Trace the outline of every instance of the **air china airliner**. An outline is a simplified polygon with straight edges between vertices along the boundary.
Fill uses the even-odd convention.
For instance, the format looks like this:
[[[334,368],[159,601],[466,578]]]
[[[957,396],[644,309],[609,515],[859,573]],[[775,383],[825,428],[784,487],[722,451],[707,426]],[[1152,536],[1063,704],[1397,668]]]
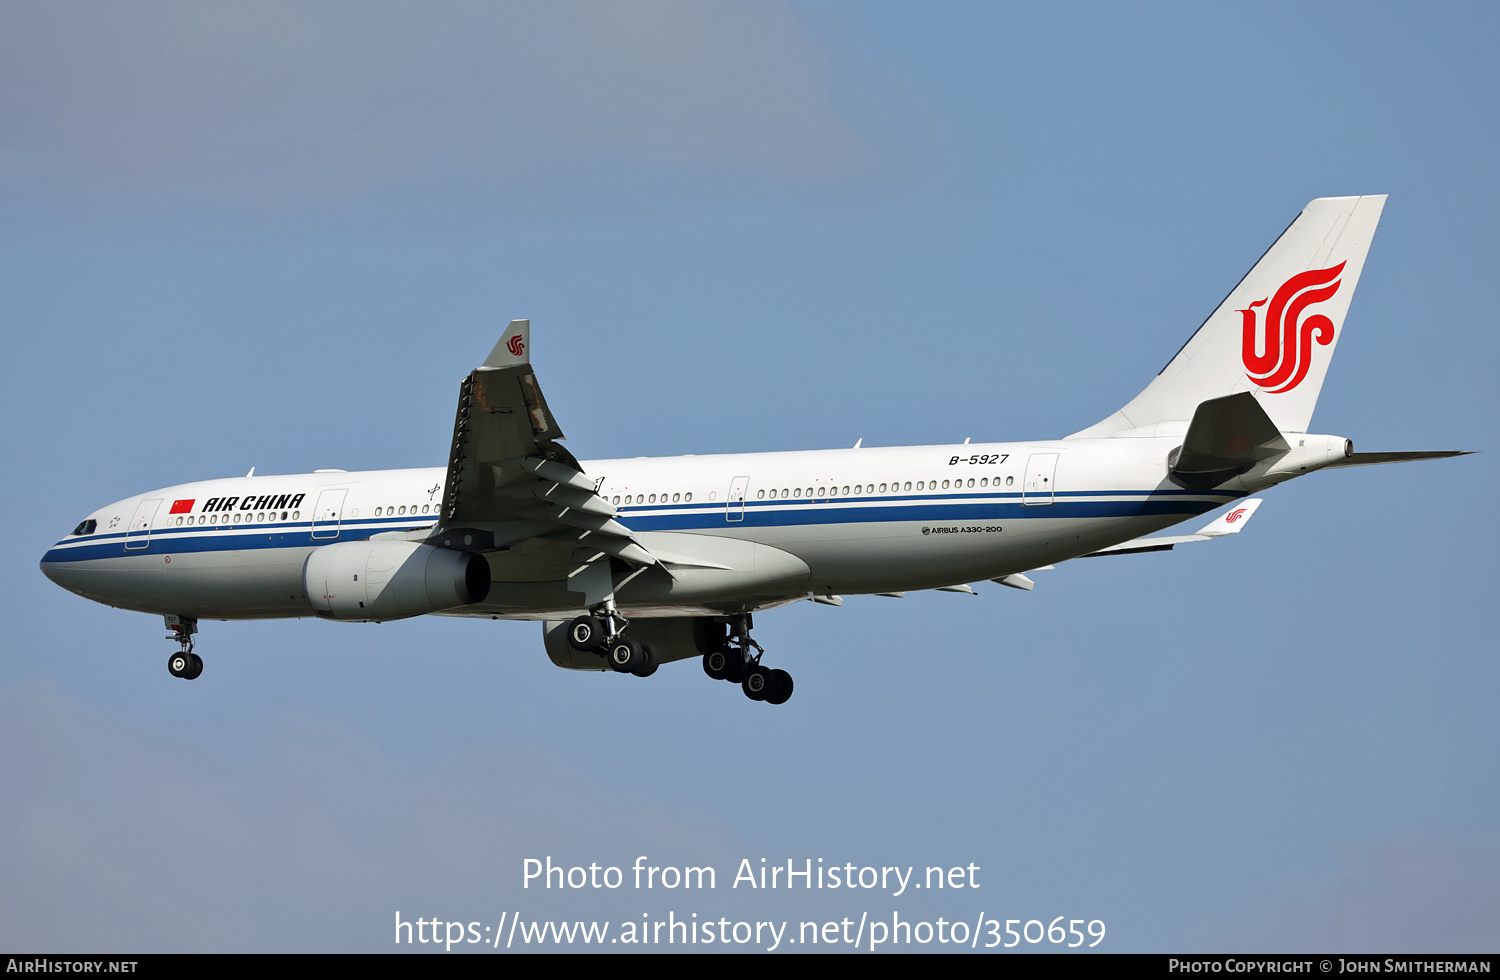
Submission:
[[[254,476],[191,483],[132,496],[94,511],[42,557],[41,570],[58,585],[100,603],[164,616],[177,650],[168,658],[171,675],[192,680],[204,669],[193,649],[198,620],[306,617],[373,623],[427,614],[543,621],[544,648],[558,667],[650,675],[663,663],[697,657],[710,677],[737,683],[750,699],[783,704],[793,692],[789,673],[761,664],[765,652],[752,636],[752,614],[804,599],[838,605],[848,593],[899,596],[914,590],[972,591],[971,583],[989,581],[1029,591],[1027,572],[1079,557],[1132,554],[1214,539],[1241,529],[1260,501],[1249,496],[1317,469],[1459,455],[1457,451],[1356,453],[1347,438],[1309,433],[1311,417],[1385,201],[1384,195],[1317,199],[1307,206],[1145,389],[1115,414],[1080,432],[1047,441],[579,461],[569,453],[531,365],[530,322],[513,320],[483,364],[462,380],[447,468]],[[1228,505],[1229,510],[1193,535],[1143,536]]]

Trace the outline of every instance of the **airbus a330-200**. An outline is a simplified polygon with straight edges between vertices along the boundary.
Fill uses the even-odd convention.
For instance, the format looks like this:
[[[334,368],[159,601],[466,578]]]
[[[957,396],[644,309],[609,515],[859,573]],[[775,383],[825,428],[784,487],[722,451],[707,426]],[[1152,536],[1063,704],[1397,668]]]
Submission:
[[[315,617],[364,624],[429,614],[542,621],[545,651],[559,667],[649,676],[662,664],[696,657],[710,677],[739,684],[750,699],[782,704],[794,690],[790,674],[770,666],[752,633],[754,614],[805,599],[837,605],[854,593],[897,596],[917,590],[968,591],[985,580],[1029,591],[1029,572],[1076,558],[1157,551],[1238,532],[1261,501],[1250,496],[1321,468],[1459,455],[1455,452],[1356,453],[1347,437],[1310,433],[1309,423],[1385,201],[1384,195],[1318,199],[1308,205],[1145,389],[1117,412],[1079,433],[1044,441],[578,461],[568,450],[534,372],[529,320],[513,320],[483,363],[462,380],[447,467],[212,479],[138,494],[98,508],[44,554],[40,568],[56,584],[96,602],[166,617],[172,675],[192,680],[204,669],[193,640],[201,620]],[[1147,536],[1222,507],[1228,509],[1193,535]]]

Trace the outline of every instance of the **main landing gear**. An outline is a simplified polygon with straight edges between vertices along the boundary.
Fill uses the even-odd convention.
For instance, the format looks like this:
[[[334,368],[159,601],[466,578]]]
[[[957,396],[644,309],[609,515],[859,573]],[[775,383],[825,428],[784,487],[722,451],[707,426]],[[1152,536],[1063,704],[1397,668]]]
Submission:
[[[753,625],[750,613],[731,617],[728,635],[716,638],[716,648],[703,655],[703,668],[708,677],[739,684],[747,698],[772,704],[783,704],[790,698],[794,687],[791,675],[784,670],[767,668],[760,663],[765,650],[749,635]]]
[[[569,644],[575,649],[603,655],[613,670],[641,677],[651,676],[657,670],[658,662],[650,646],[622,633],[629,622],[622,618],[610,603],[590,615],[579,617],[569,623],[567,635]]]
[[[181,649],[169,658],[168,669],[172,676],[189,680],[196,679],[203,671],[203,660],[193,652],[194,642],[192,638],[198,631],[196,618],[170,615],[165,616],[166,627],[171,631],[165,639],[174,640],[180,644]]]

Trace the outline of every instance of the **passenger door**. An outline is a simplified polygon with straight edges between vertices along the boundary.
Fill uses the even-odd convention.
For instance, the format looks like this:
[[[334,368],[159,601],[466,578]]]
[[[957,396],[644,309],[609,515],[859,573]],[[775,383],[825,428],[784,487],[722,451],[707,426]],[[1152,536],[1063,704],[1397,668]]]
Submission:
[[[320,493],[314,513],[311,538],[322,540],[331,540],[339,537],[341,516],[348,488],[324,490]]]
[[[743,522],[745,510],[745,499],[748,488],[749,476],[736,476],[732,483],[726,504],[726,522]]]
[[[1022,503],[1026,506],[1045,506],[1054,503],[1056,465],[1059,457],[1059,453],[1034,453],[1029,456],[1023,480]]]
[[[157,498],[143,501],[139,504],[127,528],[124,546],[126,550],[146,550],[149,546],[151,528],[162,499]]]

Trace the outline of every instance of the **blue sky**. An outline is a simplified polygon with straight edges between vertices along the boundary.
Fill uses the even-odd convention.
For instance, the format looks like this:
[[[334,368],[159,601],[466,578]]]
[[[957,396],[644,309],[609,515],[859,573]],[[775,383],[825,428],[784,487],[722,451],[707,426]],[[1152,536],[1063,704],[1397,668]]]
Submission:
[[[348,5],[288,2],[0,7],[0,319],[13,368],[3,389],[6,512],[20,520],[0,564],[7,625],[0,675],[0,947],[42,950],[388,950],[393,911],[486,923],[506,912],[618,920],[672,910],[766,918],[883,914],[1104,919],[1109,950],[1493,950],[1500,940],[1500,803],[1489,600],[1495,584],[1493,270],[1497,257],[1495,16],[1491,7],[775,4]],[[1391,195],[1312,427],[1372,449],[1484,449],[1460,460],[1321,473],[1270,492],[1249,533],[1197,550],[1060,566],[1027,595],[1001,588],[789,608],[757,618],[757,637],[798,679],[795,699],[771,711],[680,663],[645,681],[556,670],[534,624],[423,619],[369,627],[307,621],[203,624],[204,677],[188,685],[168,677],[158,620],[89,603],[50,584],[35,567],[42,551],[95,506],[154,487],[240,473],[442,465],[458,383],[513,317],[530,317],[539,376],[579,458],[1042,438],[1082,429],[1133,397],[1309,198],[1364,193]],[[737,865],[740,858],[983,867],[981,891],[911,896],[552,894],[521,890],[521,860],[549,854],[564,863]]]

